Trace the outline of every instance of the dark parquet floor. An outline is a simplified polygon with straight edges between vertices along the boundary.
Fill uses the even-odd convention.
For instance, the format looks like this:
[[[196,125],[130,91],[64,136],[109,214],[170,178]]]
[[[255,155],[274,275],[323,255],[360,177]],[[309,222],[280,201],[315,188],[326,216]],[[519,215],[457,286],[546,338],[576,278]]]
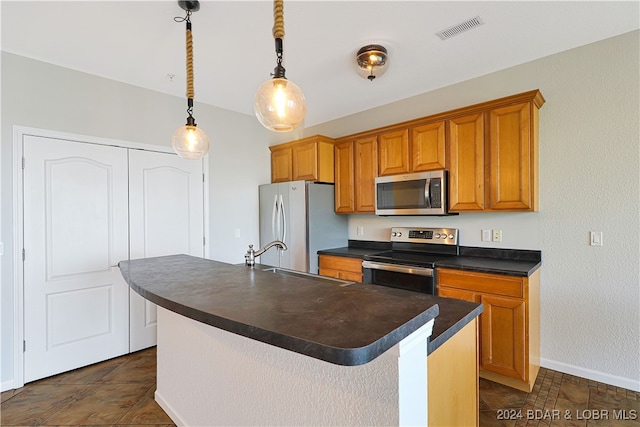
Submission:
[[[156,348],[141,351],[31,383],[19,389],[2,393],[0,408],[0,425],[5,426],[78,426],[82,425],[103,426],[173,426],[172,421],[153,399],[156,386]],[[523,392],[482,379],[480,381],[480,427],[506,426],[510,427],[541,426],[600,427],[640,427],[640,393],[542,368],[531,393]]]

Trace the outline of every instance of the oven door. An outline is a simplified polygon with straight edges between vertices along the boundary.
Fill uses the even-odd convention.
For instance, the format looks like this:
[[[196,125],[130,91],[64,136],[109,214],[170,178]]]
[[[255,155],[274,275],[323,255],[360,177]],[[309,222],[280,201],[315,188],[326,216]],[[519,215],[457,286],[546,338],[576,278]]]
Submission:
[[[379,285],[435,295],[435,287],[434,272],[433,268],[409,266],[364,260],[362,264],[363,270],[363,283]]]

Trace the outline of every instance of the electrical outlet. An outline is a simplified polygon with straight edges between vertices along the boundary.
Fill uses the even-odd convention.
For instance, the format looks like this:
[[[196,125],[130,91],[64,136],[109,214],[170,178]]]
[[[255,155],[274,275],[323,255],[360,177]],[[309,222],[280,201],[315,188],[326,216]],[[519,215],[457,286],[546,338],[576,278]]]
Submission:
[[[492,237],[492,241],[497,242],[501,242],[502,240],[502,230],[500,229],[493,229],[492,232],[493,233]]]
[[[358,236],[362,236],[364,233],[364,227],[362,226],[357,226],[357,234]]]
[[[481,232],[481,240],[485,242],[491,242],[492,240],[492,233],[490,229],[482,229]]]
[[[601,231],[590,231],[590,246],[603,246],[603,232]]]

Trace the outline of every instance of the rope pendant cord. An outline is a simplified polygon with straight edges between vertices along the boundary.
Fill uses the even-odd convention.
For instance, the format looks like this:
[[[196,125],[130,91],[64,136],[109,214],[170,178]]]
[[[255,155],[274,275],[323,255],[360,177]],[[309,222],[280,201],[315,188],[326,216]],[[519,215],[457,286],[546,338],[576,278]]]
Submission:
[[[274,18],[273,35],[275,39],[283,39],[285,34],[284,29],[283,4],[283,0],[274,0],[273,9],[274,14]]]
[[[193,70],[193,45],[191,28],[190,22],[187,22],[186,41],[186,58],[187,62],[186,66],[187,76],[187,89],[186,94],[187,98],[192,99],[194,98],[194,89],[193,85],[194,81]]]

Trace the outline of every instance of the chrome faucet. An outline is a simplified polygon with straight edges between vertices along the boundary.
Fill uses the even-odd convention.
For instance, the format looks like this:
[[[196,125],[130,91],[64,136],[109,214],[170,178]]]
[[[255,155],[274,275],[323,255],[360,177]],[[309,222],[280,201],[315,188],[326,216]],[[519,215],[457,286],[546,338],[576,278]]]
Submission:
[[[248,249],[245,255],[245,265],[254,267],[255,263],[255,258],[261,255],[269,249],[274,246],[278,246],[284,250],[287,250],[287,246],[283,241],[276,240],[267,244],[263,247],[255,251],[252,244],[250,244]]]

